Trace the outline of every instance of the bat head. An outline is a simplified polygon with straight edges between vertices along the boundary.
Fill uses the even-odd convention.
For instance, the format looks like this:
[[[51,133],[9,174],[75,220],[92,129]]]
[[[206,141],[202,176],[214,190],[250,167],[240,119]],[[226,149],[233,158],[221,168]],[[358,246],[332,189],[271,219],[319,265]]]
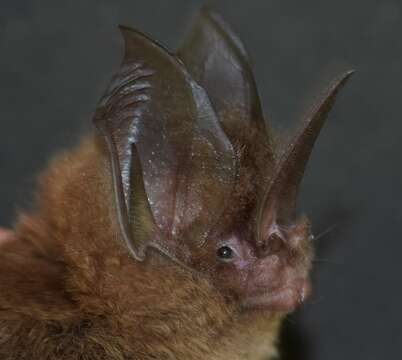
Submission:
[[[311,235],[308,219],[295,215],[296,198],[304,170],[313,146],[338,91],[353,72],[344,73],[328,87],[296,134],[282,152],[273,146],[272,133],[266,128],[254,79],[244,46],[218,14],[203,8],[190,35],[176,55],[137,31],[121,27],[125,43],[125,55],[123,63],[98,107],[94,121],[104,137],[110,154],[117,214],[126,246],[136,261],[145,261],[154,249],[189,270],[206,277],[229,298],[248,308],[260,308],[287,312],[304,300],[309,288],[308,275],[312,258]]]

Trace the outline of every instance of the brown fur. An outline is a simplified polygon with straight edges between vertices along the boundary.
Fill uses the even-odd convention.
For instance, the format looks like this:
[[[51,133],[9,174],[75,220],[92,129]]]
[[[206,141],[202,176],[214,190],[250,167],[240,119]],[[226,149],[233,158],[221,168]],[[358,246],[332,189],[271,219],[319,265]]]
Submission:
[[[188,360],[209,359],[257,360],[275,355],[275,344],[281,315],[259,312],[245,312],[222,297],[218,291],[205,280],[181,268],[154,252],[144,263],[135,261],[129,254],[122,241],[113,206],[108,157],[101,143],[90,137],[77,149],[54,159],[49,169],[41,178],[37,209],[34,214],[22,216],[17,224],[15,239],[4,243],[0,251],[0,360],[49,359],[120,359],[184,359]]]

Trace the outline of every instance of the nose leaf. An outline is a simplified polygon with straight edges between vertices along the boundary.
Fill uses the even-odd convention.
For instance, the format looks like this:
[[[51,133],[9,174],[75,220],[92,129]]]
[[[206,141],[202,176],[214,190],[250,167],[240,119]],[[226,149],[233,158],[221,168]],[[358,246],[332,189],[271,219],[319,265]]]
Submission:
[[[273,232],[263,241],[259,243],[259,245],[258,252],[261,257],[265,257],[279,254],[280,253],[285,249],[286,245],[285,240],[279,233],[275,232]]]

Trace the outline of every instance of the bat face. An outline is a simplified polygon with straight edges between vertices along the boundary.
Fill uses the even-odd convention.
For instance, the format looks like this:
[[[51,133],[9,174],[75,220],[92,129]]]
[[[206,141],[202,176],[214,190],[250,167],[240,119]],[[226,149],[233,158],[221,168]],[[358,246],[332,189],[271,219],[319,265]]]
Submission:
[[[235,300],[244,308],[257,308],[282,312],[288,312],[304,301],[310,291],[309,274],[312,256],[311,238],[308,221],[305,217],[290,226],[281,226],[275,223],[270,228],[264,235],[264,240],[260,245],[256,245],[252,238],[252,232],[244,226],[236,227],[226,234],[215,238],[211,238],[203,249],[194,253],[197,260],[195,268],[209,277],[216,287],[229,297]]]
[[[122,65],[100,103],[94,119],[95,124],[104,137],[110,156],[117,214],[126,246],[137,262],[146,260],[148,249],[153,248],[184,267],[206,277],[226,295],[246,308],[261,308],[277,311],[289,311],[304,300],[309,291],[308,277],[312,256],[310,227],[306,218],[297,218],[295,212],[297,195],[302,176],[314,144],[339,90],[353,72],[345,72],[331,84],[304,121],[301,128],[281,153],[273,145],[272,136],[265,123],[254,79],[244,47],[221,17],[203,8],[190,36],[178,53],[174,54],[135,30],[121,28],[125,42],[125,57]]]

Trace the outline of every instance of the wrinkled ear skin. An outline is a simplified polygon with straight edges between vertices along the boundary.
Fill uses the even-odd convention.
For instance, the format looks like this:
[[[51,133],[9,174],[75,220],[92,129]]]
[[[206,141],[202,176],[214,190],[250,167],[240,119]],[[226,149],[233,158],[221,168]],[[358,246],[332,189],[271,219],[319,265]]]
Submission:
[[[237,131],[243,131],[250,127],[254,127],[261,132],[266,132],[265,124],[255,81],[249,61],[249,57],[241,41],[230,27],[219,14],[207,7],[203,7],[194,23],[193,29],[178,52],[178,56],[182,60],[193,77],[207,92],[225,130],[231,137],[235,137]]]
[[[267,226],[274,221],[283,222],[293,221],[299,187],[310,155],[320,132],[340,90],[346,83],[354,71],[347,71],[331,82],[331,83],[318,99],[314,106],[305,119],[301,128],[291,140],[287,148],[281,158],[276,168],[276,171],[263,198],[259,212],[257,224],[258,230],[257,240],[261,242]]]
[[[194,20],[192,28],[177,53],[194,79],[205,89],[217,114],[224,130],[230,139],[236,151],[238,168],[238,180],[235,193],[240,194],[242,199],[234,200],[239,208],[248,206],[247,204],[252,197],[261,197],[261,193],[266,186],[275,164],[274,142],[270,125],[265,123],[257,88],[248,54],[242,42],[233,30],[216,11],[204,5]],[[248,178],[252,180],[242,180]]]
[[[153,246],[173,258],[183,257],[178,253],[188,251],[191,242],[202,243],[225,207],[232,189],[235,176],[235,161],[232,146],[221,128],[216,115],[204,90],[193,81],[179,60],[168,51],[139,32],[125,27],[121,27],[125,43],[125,54],[123,63],[98,107],[94,120],[95,124],[105,138],[110,154],[118,216],[126,244],[136,259],[143,260],[147,246]],[[185,233],[191,234],[189,243],[179,244],[178,240]]]
[[[220,16],[207,8],[203,8],[188,39],[176,56],[138,31],[121,26],[125,47],[124,60],[96,111],[94,123],[104,137],[110,156],[117,213],[125,242],[130,253],[138,260],[145,260],[148,247],[153,247],[173,260],[188,268],[196,268],[197,254],[207,251],[211,244],[205,246],[208,236],[221,232],[220,225],[236,206],[241,196],[251,197],[248,209],[255,224],[252,237],[260,243],[269,224],[292,222],[299,186],[311,151],[339,90],[349,78],[352,72],[346,72],[333,82],[320,98],[278,161],[274,155],[271,136],[266,130],[255,82],[244,46]]]

